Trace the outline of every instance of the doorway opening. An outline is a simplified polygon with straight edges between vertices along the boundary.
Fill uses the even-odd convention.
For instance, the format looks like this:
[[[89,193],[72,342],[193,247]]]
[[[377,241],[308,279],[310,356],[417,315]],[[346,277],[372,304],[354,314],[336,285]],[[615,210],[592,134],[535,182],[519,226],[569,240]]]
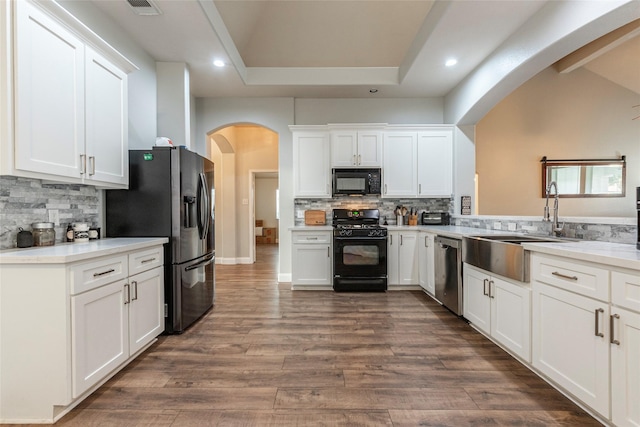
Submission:
[[[216,208],[216,262],[220,264],[250,264],[256,262],[257,244],[273,245],[276,254],[278,251],[279,222],[276,210],[278,206],[276,194],[272,196],[274,184],[277,194],[278,182],[278,133],[258,124],[248,123],[227,124],[208,133],[208,146],[210,157],[215,162]],[[258,227],[256,221],[262,220],[261,233],[258,237]]]

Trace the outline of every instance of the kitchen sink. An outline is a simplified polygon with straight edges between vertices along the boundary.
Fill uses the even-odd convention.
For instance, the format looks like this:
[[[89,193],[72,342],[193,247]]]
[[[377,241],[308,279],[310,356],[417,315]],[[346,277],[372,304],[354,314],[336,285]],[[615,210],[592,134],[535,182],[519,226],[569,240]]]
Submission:
[[[464,262],[490,272],[509,278],[523,282],[529,282],[529,251],[524,249],[520,244],[525,243],[560,242],[566,241],[549,236],[513,235],[488,235],[464,236],[462,244],[462,258]]]
[[[479,239],[483,239],[500,242],[516,244],[527,243],[552,242],[563,242],[564,240],[559,239],[550,237],[538,236],[509,235],[482,235],[480,236],[469,236],[470,238]]]

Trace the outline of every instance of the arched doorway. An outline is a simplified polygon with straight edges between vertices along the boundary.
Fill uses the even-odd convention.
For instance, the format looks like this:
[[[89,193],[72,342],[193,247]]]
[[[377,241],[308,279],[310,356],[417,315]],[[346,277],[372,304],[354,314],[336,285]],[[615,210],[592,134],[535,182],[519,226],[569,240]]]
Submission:
[[[217,264],[246,264],[256,262],[256,237],[268,237],[268,239],[258,239],[261,243],[277,245],[279,232],[276,191],[270,206],[264,207],[264,188],[273,188],[273,182],[268,186],[261,186],[263,179],[278,180],[278,134],[269,128],[254,123],[237,123],[223,126],[208,133],[208,146],[209,156],[216,165],[215,173],[216,233],[216,254]],[[256,229],[256,220],[262,220],[261,230]],[[256,197],[256,180],[260,189],[260,194]],[[256,211],[267,217],[257,219]],[[260,231],[268,236],[255,236]],[[263,212],[273,213],[268,215]]]

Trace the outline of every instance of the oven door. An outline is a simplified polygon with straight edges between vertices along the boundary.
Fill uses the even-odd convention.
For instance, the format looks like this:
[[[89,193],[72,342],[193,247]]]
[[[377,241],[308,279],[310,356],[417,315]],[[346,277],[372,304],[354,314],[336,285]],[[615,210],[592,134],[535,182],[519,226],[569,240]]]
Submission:
[[[334,290],[339,291],[384,291],[387,287],[387,237],[366,237],[360,238],[334,236]]]

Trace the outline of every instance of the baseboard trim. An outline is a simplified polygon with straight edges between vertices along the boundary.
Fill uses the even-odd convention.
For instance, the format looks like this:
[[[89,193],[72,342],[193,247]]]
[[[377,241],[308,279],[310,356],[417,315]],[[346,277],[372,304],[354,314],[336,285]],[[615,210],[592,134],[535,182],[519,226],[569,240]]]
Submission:
[[[278,282],[281,283],[290,283],[292,280],[292,274],[290,273],[279,273],[278,276]]]

